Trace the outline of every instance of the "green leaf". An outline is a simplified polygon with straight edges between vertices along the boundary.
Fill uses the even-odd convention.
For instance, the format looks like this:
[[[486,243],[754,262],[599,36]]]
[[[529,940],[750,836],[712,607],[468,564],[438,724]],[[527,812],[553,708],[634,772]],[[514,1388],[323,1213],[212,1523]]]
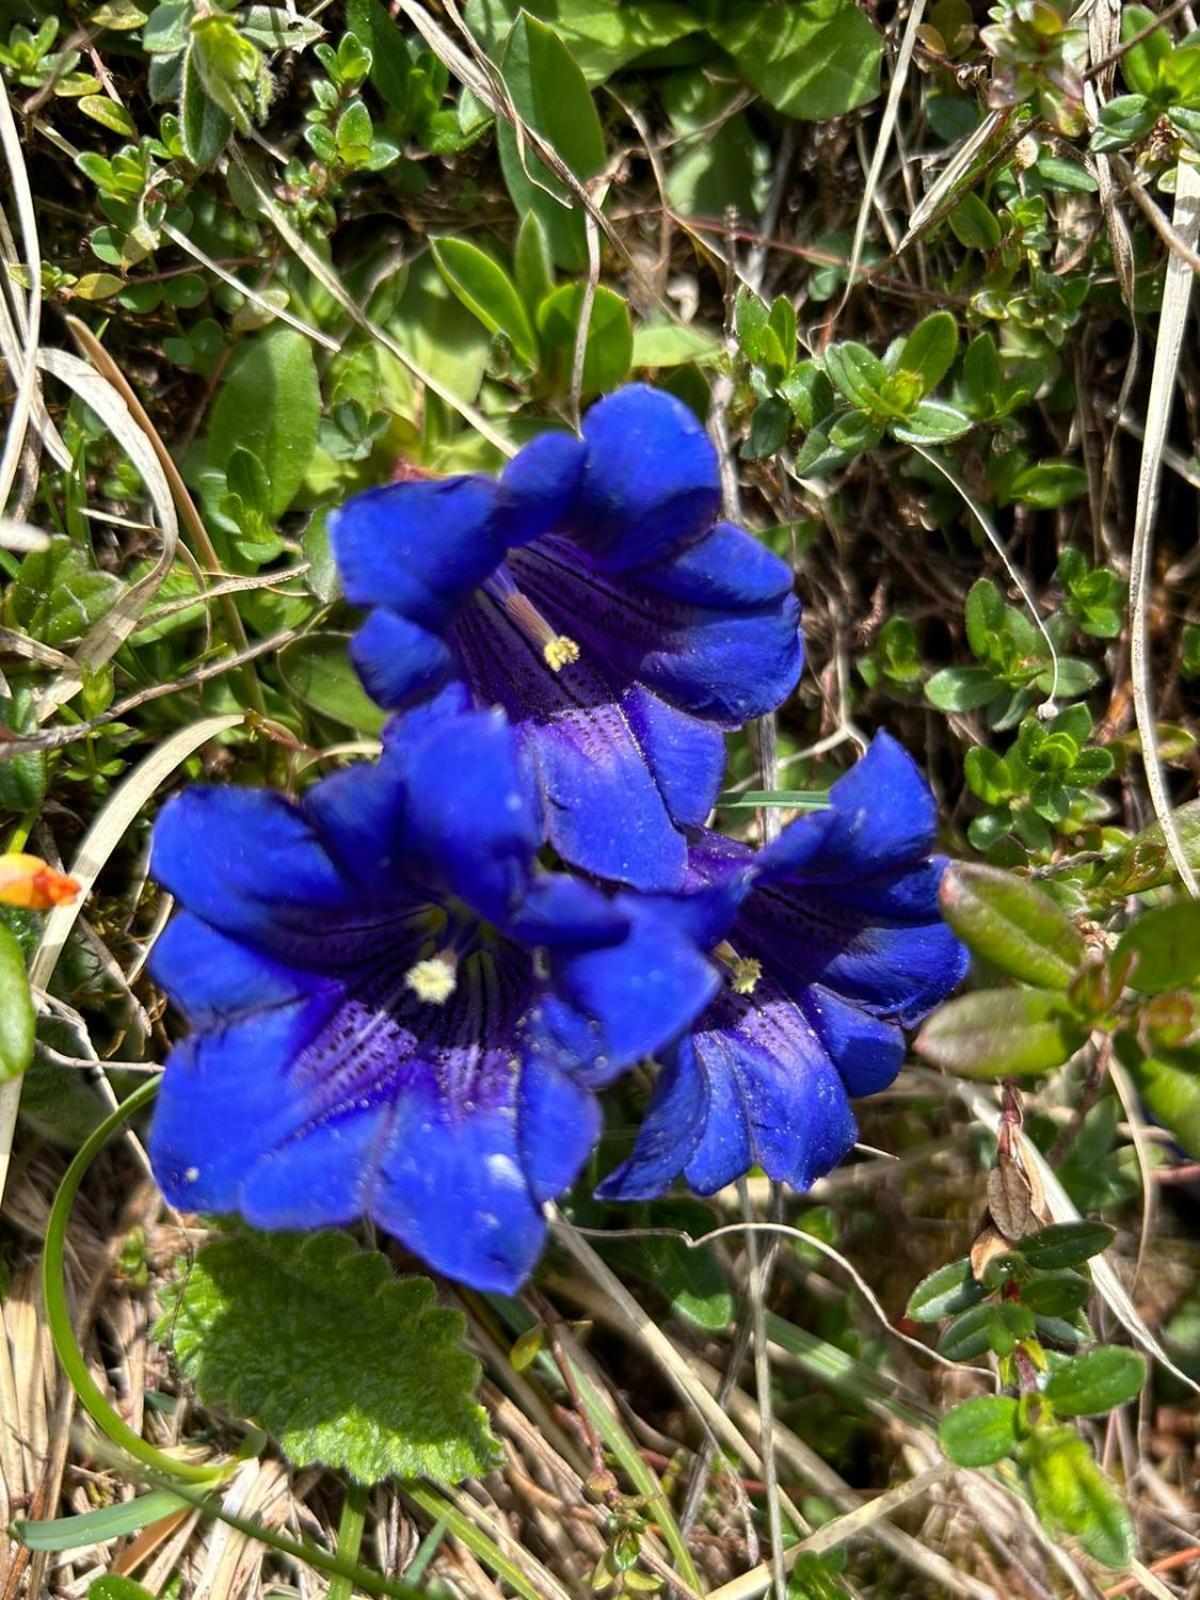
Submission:
[[[137,127],[128,111],[116,102],[104,95],[85,95],[80,98],[77,103],[80,110],[107,129],[124,137],[137,139]]]
[[[295,640],[281,651],[278,658],[280,676],[292,694],[321,714],[358,731],[374,736],[382,729],[387,716],[366,694],[348,655],[349,635],[321,633]]]
[[[81,639],[95,621],[109,610],[124,587],[120,580],[108,573],[97,571],[84,548],[65,536],[54,536],[47,550],[34,551],[23,559],[8,598],[15,618],[34,638],[57,649]]]
[[[464,240],[452,238],[431,240],[431,249],[439,270],[454,294],[492,332],[504,335],[519,358],[531,367],[537,366],[538,354],[537,339],[524,304],[516,286],[503,267],[476,246]]]
[[[554,288],[554,272],[545,231],[534,212],[528,211],[523,218],[518,232],[514,253],[514,271],[517,288],[529,313],[533,313]]]
[[[1014,784],[1012,772],[1007,762],[994,751],[983,745],[969,748],[964,758],[964,774],[971,791],[988,806],[1003,806],[1014,794]]]
[[[526,124],[545,139],[578,180],[585,181],[602,172],[607,158],[602,129],[585,80],[563,41],[550,29],[523,11],[512,26],[499,64],[514,107]],[[534,211],[545,230],[551,254],[559,267],[580,272],[588,266],[584,215],[572,193],[543,167],[526,140],[520,148],[515,133],[505,120],[497,125],[497,145],[506,184],[518,214]]]
[[[898,359],[898,370],[913,373],[921,379],[921,394],[927,394],[939,384],[954,361],[958,345],[957,323],[952,313],[941,311],[926,317],[905,340]]]
[[[0,922],[0,1082],[20,1076],[32,1062],[35,1042],[36,1019],[24,957],[18,941],[6,925]]]
[[[1041,989],[996,989],[968,994],[947,1002],[926,1021],[915,1042],[916,1051],[937,1065],[971,1079],[1035,1075],[1065,1063],[1086,1040],[1088,1030],[1071,1014],[1060,994]]]
[[[1091,1280],[1075,1271],[1064,1271],[1040,1273],[1022,1286],[1021,1302],[1038,1316],[1069,1319],[1087,1303],[1092,1291]]]
[[[964,617],[968,644],[976,657],[982,660],[987,659],[993,651],[995,637],[1004,630],[1007,609],[1000,590],[990,579],[980,578],[970,587],[965,604]]]
[[[597,285],[591,309],[583,367],[583,392],[590,395],[618,388],[628,374],[633,354],[633,332],[628,303],[619,294],[603,285]],[[565,387],[571,380],[578,327],[585,299],[585,286],[579,282],[561,286],[544,301],[537,314],[537,326],[550,351],[557,354],[561,380]]]
[[[1094,1559],[1113,1568],[1127,1566],[1135,1550],[1133,1529],[1123,1502],[1097,1465],[1085,1441],[1071,1427],[1039,1428],[1021,1445],[1018,1460],[1037,1514],[1049,1533],[1075,1535]]]
[[[1139,43],[1126,50],[1121,58],[1121,72],[1126,83],[1136,94],[1153,97],[1159,86],[1161,68],[1170,58],[1173,46],[1169,29],[1159,26]],[[1121,13],[1121,40],[1126,42],[1159,20],[1154,13],[1143,6],[1126,4]]]
[[[1086,470],[1066,461],[1044,461],[1022,469],[1014,478],[1010,486],[1010,498],[1037,509],[1054,509],[1080,496],[1086,491],[1088,482]]]
[[[86,1548],[134,1532],[179,1510],[186,1503],[167,1490],[155,1490],[128,1501],[81,1514],[42,1521],[17,1521],[13,1529],[21,1543],[31,1550],[59,1551]],[[118,1595],[111,1600],[124,1600]]]
[[[970,1260],[965,1257],[939,1268],[922,1280],[912,1292],[905,1314],[914,1321],[922,1323],[937,1322],[972,1307],[984,1297],[985,1291],[973,1276]]]
[[[633,333],[632,366],[639,370],[649,368],[663,369],[691,363],[710,365],[720,359],[722,349],[720,341],[709,331],[696,325],[671,323],[664,320],[652,320],[638,326]]]
[[[1200,1054],[1195,1050],[1172,1051],[1158,1045],[1150,1055],[1142,1055],[1128,1035],[1118,1041],[1119,1056],[1130,1071],[1145,1106],[1155,1121],[1169,1130],[1191,1157],[1200,1161]]]
[[[896,439],[904,443],[919,445],[937,445],[963,437],[973,426],[972,420],[957,407],[941,401],[927,400],[918,404],[902,421],[894,424],[892,432]]]
[[[1085,957],[1085,942],[1067,915],[1051,898],[1025,879],[991,866],[953,862],[943,875],[940,891],[941,908],[946,921],[973,951],[1000,969],[1006,976],[1040,987],[1065,990]]]
[[[1112,856],[1103,882],[1106,893],[1114,896],[1138,894],[1170,882],[1177,876],[1165,842],[1161,825],[1157,821],[1149,825]],[[1172,815],[1184,856],[1193,867],[1200,868],[1200,798],[1175,810]]]
[[[959,1467],[977,1468],[989,1465],[1011,1454],[1018,1441],[1018,1402],[1013,1398],[993,1395],[974,1398],[954,1407],[943,1419],[939,1429],[939,1441],[946,1456]]]
[[[1040,1270],[1053,1270],[1080,1265],[1107,1249],[1115,1237],[1115,1229],[1101,1222],[1081,1221],[1054,1224],[1027,1235],[1020,1241],[1018,1248],[1032,1266]]]
[[[883,364],[867,347],[851,341],[829,346],[825,354],[825,365],[828,376],[835,387],[851,405],[869,412],[879,412],[883,404],[881,391],[889,376]]]
[[[93,1581],[88,1587],[88,1600],[155,1600],[149,1590],[134,1580],[124,1576],[113,1574],[108,1574]]]
[[[1015,1341],[1003,1318],[1000,1307],[986,1303],[979,1304],[956,1316],[948,1323],[938,1341],[937,1350],[948,1360],[959,1362],[974,1361],[990,1351],[999,1354],[1005,1354],[1012,1350]]]
[[[947,215],[947,223],[957,239],[966,248],[987,253],[998,249],[1002,240],[1002,233],[999,222],[983,200],[975,193],[967,193]]]
[[[554,25],[590,84],[597,84],[643,53],[662,49],[701,25],[695,7],[666,0],[641,0],[616,6],[609,0],[526,0],[523,8],[520,0],[468,0],[464,15],[471,32],[493,59],[520,10]]]
[[[410,112],[412,99],[410,85],[413,69],[412,58],[403,34],[390,14],[384,0],[346,0],[346,25],[359,41],[370,50],[371,58],[369,77],[382,98],[393,110],[403,114]]]
[[[934,674],[925,685],[925,694],[931,704],[940,710],[958,712],[974,709],[987,704],[995,698],[1000,688],[988,667],[981,666],[970,666],[958,668],[946,668]]]
[[[274,1234],[241,1230],[206,1246],[170,1290],[158,1336],[171,1338],[181,1368],[205,1402],[256,1420],[277,1438],[286,1457],[297,1467],[322,1462],[367,1485],[391,1476],[452,1482],[487,1471],[498,1459],[485,1414],[474,1398],[479,1364],[462,1348],[463,1316],[437,1305],[432,1283],[421,1277],[396,1278],[382,1253],[359,1250],[348,1234]]]
[[[1137,958],[1128,979],[1130,986],[1143,993],[1157,994],[1188,986],[1200,973],[1200,901],[1187,900],[1168,906],[1143,910],[1118,941],[1114,957],[1116,963],[1131,956]]]
[[[278,323],[246,340],[233,358],[211,412],[206,467],[223,472],[234,450],[242,445],[257,455],[271,484],[267,515],[277,519],[291,504],[310,464],[317,439],[321,404],[316,368],[310,344],[301,333]]]
[[[1047,1380],[1043,1392],[1058,1414],[1065,1416],[1091,1416],[1104,1414],[1137,1397],[1146,1382],[1147,1362],[1139,1352],[1119,1346],[1103,1346],[1080,1356],[1071,1358],[1056,1366]]]
[[[879,95],[882,38],[853,0],[789,0],[765,7],[759,0],[731,0],[723,19],[710,28],[719,45],[734,57],[745,80],[778,110],[802,121],[829,121],[867,103]]]

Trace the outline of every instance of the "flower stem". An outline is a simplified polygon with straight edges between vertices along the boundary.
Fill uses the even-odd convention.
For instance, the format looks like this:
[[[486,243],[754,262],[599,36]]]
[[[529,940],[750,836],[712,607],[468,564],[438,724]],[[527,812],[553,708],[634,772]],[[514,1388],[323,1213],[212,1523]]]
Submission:
[[[357,1565],[364,1530],[368,1495],[368,1487],[351,1480],[347,1487],[337,1534],[336,1553],[339,1561],[349,1568]],[[354,1581],[350,1573],[342,1571],[334,1577],[329,1587],[328,1600],[352,1600]]]

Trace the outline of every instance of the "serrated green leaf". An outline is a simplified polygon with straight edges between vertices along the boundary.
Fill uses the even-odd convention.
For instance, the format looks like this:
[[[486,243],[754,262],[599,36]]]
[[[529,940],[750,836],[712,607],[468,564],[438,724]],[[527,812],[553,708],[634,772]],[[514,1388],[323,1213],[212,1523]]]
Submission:
[[[951,1000],[934,1013],[921,1029],[914,1046],[919,1054],[939,1066],[971,1078],[992,1078],[1040,1074],[1066,1062],[1085,1041],[1088,1029],[1072,1016],[1061,995],[1045,989],[1011,989],[984,990]]]
[[[1010,1454],[1017,1444],[1018,1401],[1010,1397],[990,1395],[977,1397],[955,1407],[944,1417],[939,1429],[939,1441],[946,1456],[958,1466],[976,1468],[991,1464]]]
[[[1026,880],[997,868],[969,863],[952,863],[943,876],[939,897],[944,918],[973,951],[997,967],[1008,977],[1044,988],[1066,989],[1086,955],[1084,941],[1069,917],[1050,897]]]
[[[235,355],[212,410],[209,427],[207,467],[223,471],[236,448],[245,447],[256,455],[270,481],[270,496],[266,511],[271,519],[279,517],[292,502],[310,464],[317,438],[321,403],[315,363],[308,339],[292,328],[278,324],[248,338]]]
[[[1104,1346],[1066,1361],[1053,1369],[1042,1391],[1058,1413],[1065,1416],[1089,1416],[1103,1414],[1135,1398],[1145,1384],[1147,1373],[1146,1359],[1139,1352],[1119,1346]]]
[[[168,1292],[159,1336],[170,1338],[182,1369],[205,1402],[254,1419],[275,1436],[288,1459],[298,1467],[322,1462],[368,1485],[390,1476],[454,1482],[490,1469],[498,1456],[483,1410],[474,1399],[479,1364],[460,1345],[465,1323],[459,1312],[437,1306],[432,1283],[421,1277],[397,1279],[382,1253],[359,1250],[350,1236],[329,1230],[302,1236],[241,1230],[205,1246]]]
[[[939,1321],[972,1307],[984,1297],[984,1290],[974,1277],[969,1259],[965,1257],[939,1268],[920,1282],[909,1299],[906,1315],[915,1322],[929,1323]]]

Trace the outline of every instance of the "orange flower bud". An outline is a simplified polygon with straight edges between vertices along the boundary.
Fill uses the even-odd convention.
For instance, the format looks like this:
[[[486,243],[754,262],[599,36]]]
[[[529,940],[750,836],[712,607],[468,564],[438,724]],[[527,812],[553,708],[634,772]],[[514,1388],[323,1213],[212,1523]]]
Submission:
[[[28,910],[47,910],[59,904],[72,902],[79,893],[80,885],[75,879],[58,871],[36,856],[20,853],[0,854],[0,903]]]

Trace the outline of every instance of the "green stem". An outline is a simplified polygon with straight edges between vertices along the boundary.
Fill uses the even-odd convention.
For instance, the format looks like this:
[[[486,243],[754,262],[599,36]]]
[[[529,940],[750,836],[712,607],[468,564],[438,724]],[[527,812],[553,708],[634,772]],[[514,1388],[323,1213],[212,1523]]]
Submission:
[[[522,1569],[507,1557],[487,1534],[453,1505],[429,1486],[418,1482],[412,1482],[401,1485],[403,1494],[436,1521],[442,1522],[449,1533],[464,1545],[524,1600],[545,1600],[544,1596],[530,1583]]]
[[[369,1492],[367,1487],[354,1481],[348,1481],[337,1535],[336,1550],[337,1559],[349,1568],[356,1567],[361,1547]],[[352,1600],[354,1580],[348,1571],[336,1575],[329,1586],[328,1600]]]
[[[202,1465],[181,1461],[149,1444],[118,1415],[91,1376],[72,1327],[65,1286],[65,1241],[72,1203],[85,1173],[110,1136],[156,1095],[159,1081],[154,1077],[140,1086],[89,1136],[71,1162],[56,1195],[48,1221],[42,1261],[43,1296],[47,1319],[58,1358],[82,1405],[103,1432],[137,1461],[172,1479],[199,1485],[211,1485],[226,1476],[230,1467]]]

